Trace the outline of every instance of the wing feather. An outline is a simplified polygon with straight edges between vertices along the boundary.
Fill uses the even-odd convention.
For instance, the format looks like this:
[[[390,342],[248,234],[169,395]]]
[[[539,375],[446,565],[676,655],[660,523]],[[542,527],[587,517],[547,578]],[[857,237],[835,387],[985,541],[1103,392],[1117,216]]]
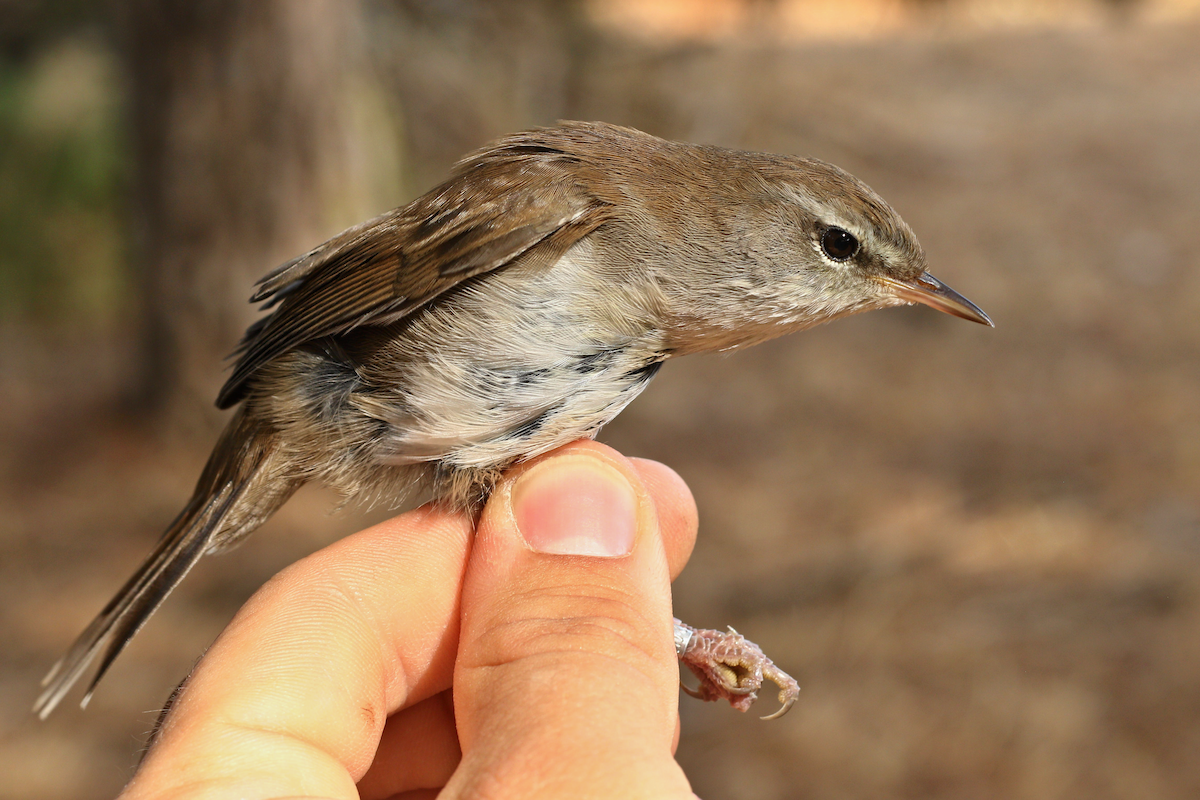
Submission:
[[[366,325],[394,323],[469,278],[511,264],[537,247],[546,250],[547,258],[537,258],[539,265],[547,267],[572,244],[609,219],[612,206],[592,195],[576,176],[577,156],[564,146],[539,141],[540,130],[512,136],[463,160],[447,182],[408,205],[347,230],[263,277],[251,299],[273,312],[250,327],[236,352],[238,359],[216,402],[220,408],[230,407],[244,398],[251,378],[264,364],[303,343]]]

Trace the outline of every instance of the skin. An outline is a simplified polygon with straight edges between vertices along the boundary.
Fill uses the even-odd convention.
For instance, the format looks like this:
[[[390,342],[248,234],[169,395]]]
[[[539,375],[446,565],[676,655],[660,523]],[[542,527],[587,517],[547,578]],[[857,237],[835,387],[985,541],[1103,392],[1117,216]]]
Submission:
[[[678,676],[671,636],[670,581],[683,569],[694,543],[698,521],[691,493],[675,473],[659,463],[631,459],[594,442],[575,442],[507,472],[485,508],[474,536],[469,516],[428,505],[347,538],[284,570],[252,597],[189,677],[124,798],[435,797],[694,797],[673,756],[678,739]],[[561,550],[595,551],[596,543],[623,539],[630,551],[622,556],[572,555]]]

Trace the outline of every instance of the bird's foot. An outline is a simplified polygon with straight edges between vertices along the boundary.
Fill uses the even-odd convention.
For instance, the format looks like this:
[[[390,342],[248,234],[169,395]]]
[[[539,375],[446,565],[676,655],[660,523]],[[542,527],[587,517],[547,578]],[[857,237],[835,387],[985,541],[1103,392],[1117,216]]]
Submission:
[[[798,698],[799,685],[793,678],[774,665],[758,646],[730,628],[728,632],[693,628],[676,619],[674,623],[676,651],[679,659],[699,680],[698,688],[693,689],[681,684],[684,691],[691,696],[707,701],[726,699],[735,708],[743,712],[749,709],[765,679],[779,686],[780,709],[762,719],[778,718],[788,711]]]

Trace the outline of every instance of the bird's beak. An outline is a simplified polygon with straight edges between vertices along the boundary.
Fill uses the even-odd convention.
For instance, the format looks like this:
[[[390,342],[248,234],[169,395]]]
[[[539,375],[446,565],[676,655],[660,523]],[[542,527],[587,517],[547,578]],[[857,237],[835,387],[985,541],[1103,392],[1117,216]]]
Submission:
[[[911,280],[902,280],[881,276],[879,280],[897,297],[909,303],[919,303],[952,315],[992,327],[995,327],[989,316],[969,300],[927,272]]]

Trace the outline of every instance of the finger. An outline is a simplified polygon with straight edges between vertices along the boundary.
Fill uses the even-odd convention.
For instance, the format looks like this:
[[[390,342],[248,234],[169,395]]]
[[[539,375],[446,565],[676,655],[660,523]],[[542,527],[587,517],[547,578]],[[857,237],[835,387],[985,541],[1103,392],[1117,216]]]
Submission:
[[[382,734],[375,759],[365,776],[358,782],[358,790],[362,800],[391,797],[418,789],[438,789],[446,784],[461,758],[454,717],[451,693],[446,691],[425,700],[389,718]]]
[[[431,761],[428,753],[430,740],[437,742],[436,753],[453,752],[458,757],[457,737],[449,747],[449,737],[455,736],[454,720],[451,711],[445,705],[436,707],[446,715],[431,715],[423,711],[432,701],[424,702],[389,719],[380,742],[376,761],[358,785],[364,800],[376,797],[389,797],[417,786],[431,787],[444,785],[459,758],[451,760],[444,757]],[[654,501],[673,574],[681,570],[694,542],[696,530],[695,504],[688,488],[673,470],[657,462],[632,458],[632,463]],[[679,732],[677,723],[672,740],[672,753],[677,745]]]
[[[678,577],[689,559],[695,544],[698,528],[698,509],[690,489],[679,474],[665,464],[647,459],[631,458],[632,463],[655,502],[658,513],[660,531],[666,551],[672,582]],[[672,740],[671,753],[675,753],[678,747],[681,729],[677,718]]]
[[[459,593],[471,539],[471,522],[463,516],[427,506],[342,540],[278,574],[244,606],[189,679],[126,796],[187,796],[190,791],[221,791],[249,798],[297,795],[357,798],[355,783],[368,771],[389,713],[449,689],[458,634]],[[443,755],[453,765],[457,751]]]
[[[691,554],[695,544],[698,527],[698,511],[693,495],[683,479],[671,468],[659,462],[638,458],[630,458],[631,462],[656,505],[660,532],[666,550],[672,582],[681,573]]]
[[[686,520],[685,497],[663,472],[650,468],[659,489],[669,490],[656,501],[634,465],[609,448],[587,441],[568,446],[512,472],[496,489],[482,516],[463,589],[463,616],[453,698],[464,760],[445,790],[445,796],[690,797],[687,781],[670,754],[677,720],[678,671],[673,647],[668,562],[657,520]]]

